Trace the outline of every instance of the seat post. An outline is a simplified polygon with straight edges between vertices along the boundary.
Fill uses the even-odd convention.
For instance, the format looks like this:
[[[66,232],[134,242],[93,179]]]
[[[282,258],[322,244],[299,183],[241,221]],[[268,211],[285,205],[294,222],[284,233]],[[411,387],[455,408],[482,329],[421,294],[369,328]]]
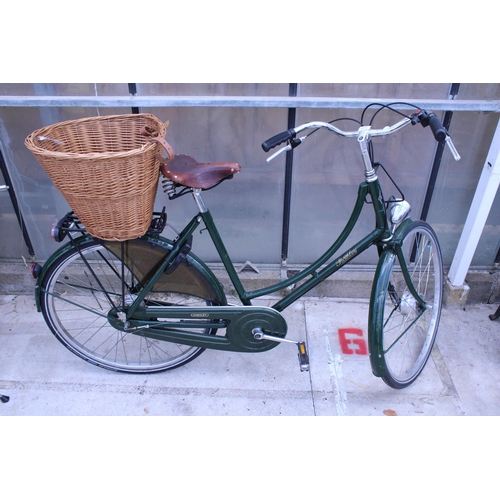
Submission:
[[[192,191],[193,197],[197,205],[200,212],[205,214],[208,210],[201,195],[201,189],[192,189]]]

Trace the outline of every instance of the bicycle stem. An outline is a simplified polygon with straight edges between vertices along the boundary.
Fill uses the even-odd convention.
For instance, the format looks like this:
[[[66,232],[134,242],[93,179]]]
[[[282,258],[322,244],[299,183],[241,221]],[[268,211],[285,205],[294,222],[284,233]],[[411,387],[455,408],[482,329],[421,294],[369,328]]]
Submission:
[[[365,175],[367,182],[373,182],[377,179],[368,150],[368,146],[371,139],[370,134],[370,126],[362,126],[358,131],[358,142],[360,149],[365,168]]]

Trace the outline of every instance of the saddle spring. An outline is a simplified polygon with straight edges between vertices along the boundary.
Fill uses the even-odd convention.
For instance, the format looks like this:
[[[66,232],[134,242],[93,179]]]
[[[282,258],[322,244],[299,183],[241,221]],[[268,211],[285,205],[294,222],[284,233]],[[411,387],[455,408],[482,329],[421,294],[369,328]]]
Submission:
[[[162,183],[163,191],[168,195],[169,199],[173,199],[176,197],[177,193],[176,189],[178,185],[178,184],[171,180],[166,178],[166,179],[162,180]]]
[[[164,191],[168,196],[170,200],[173,200],[191,192],[192,190],[191,188],[183,186],[182,185],[171,180],[166,177],[162,182],[162,186]],[[177,192],[177,188],[182,188],[180,192]]]

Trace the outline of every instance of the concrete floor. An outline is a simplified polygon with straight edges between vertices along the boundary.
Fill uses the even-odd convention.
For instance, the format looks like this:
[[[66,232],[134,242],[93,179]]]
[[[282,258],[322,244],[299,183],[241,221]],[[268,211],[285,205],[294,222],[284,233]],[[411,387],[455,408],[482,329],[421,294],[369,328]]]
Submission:
[[[500,320],[491,322],[487,316],[496,310],[497,305],[475,305],[462,309],[444,309],[437,343],[431,359],[419,379],[409,388],[394,391],[372,375],[368,356],[342,353],[338,330],[342,328],[358,328],[366,335],[368,304],[365,300],[351,301],[308,298],[291,306],[284,314],[289,324],[288,338],[307,340],[311,366],[310,372],[300,372],[295,346],[283,344],[268,352],[253,355],[211,351],[206,351],[191,363],[174,370],[148,376],[119,374],[95,367],[72,354],[55,339],[36,310],[33,297],[28,295],[0,295],[0,393],[10,396],[10,401],[0,405],[0,415],[23,416],[111,415],[120,416],[279,416],[377,416],[394,415],[421,416],[500,415]],[[261,299],[263,304],[271,303],[270,299]]]

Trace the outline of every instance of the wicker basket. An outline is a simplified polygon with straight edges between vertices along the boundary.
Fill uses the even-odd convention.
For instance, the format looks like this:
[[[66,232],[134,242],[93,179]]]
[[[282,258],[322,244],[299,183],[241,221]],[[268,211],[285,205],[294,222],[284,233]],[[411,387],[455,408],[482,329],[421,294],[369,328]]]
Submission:
[[[158,182],[160,162],[158,158],[160,150],[158,143],[141,134],[145,126],[152,136],[163,138],[166,133],[166,126],[152,114],[132,114],[92,117],[58,123],[32,132],[25,140],[25,145],[35,156],[87,230],[92,236],[105,240],[122,241],[143,236],[150,225]]]

